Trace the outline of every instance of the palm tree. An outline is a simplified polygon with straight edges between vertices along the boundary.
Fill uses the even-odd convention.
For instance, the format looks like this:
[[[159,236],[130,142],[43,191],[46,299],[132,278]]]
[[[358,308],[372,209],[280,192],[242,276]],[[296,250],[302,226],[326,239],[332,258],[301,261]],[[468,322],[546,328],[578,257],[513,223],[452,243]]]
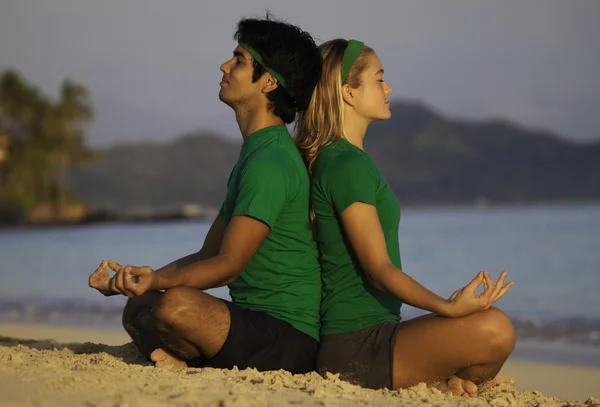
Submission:
[[[32,198],[33,188],[31,165],[26,161],[31,159],[25,153],[29,140],[29,134],[35,114],[34,107],[41,97],[38,90],[27,82],[15,70],[5,70],[0,77],[0,131],[6,144],[11,146],[10,155],[6,152],[2,167],[1,191],[0,197],[7,194],[12,200],[19,199]]]
[[[1,128],[0,131],[0,168],[2,168],[3,163],[7,162],[8,157],[8,153],[10,145],[10,137],[8,133],[9,132],[4,132]],[[0,186],[1,184],[1,178],[0,180]]]
[[[72,164],[91,158],[91,152],[85,147],[85,131],[93,116],[93,111],[89,91],[82,85],[67,79],[61,85],[59,99],[54,102],[50,100],[13,70],[7,70],[0,74],[0,201],[26,209],[30,209],[44,203],[52,203],[57,210],[64,205],[69,187],[69,171]],[[7,154],[7,144],[10,144],[10,150]]]
[[[59,208],[65,201],[65,194],[70,188],[70,181],[69,172],[72,165],[91,158],[91,151],[85,146],[85,130],[93,118],[93,109],[89,92],[83,85],[67,79],[61,84],[60,97],[47,121],[47,130],[53,146],[53,153],[58,169],[58,193],[55,203]]]

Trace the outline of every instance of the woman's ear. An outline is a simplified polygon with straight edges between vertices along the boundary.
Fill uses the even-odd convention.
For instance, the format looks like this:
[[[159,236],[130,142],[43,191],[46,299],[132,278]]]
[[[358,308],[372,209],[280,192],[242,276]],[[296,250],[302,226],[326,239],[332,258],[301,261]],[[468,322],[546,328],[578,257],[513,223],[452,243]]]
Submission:
[[[351,106],[355,105],[354,104],[354,97],[352,88],[347,84],[343,84],[345,85],[342,85],[342,95],[344,102]]]

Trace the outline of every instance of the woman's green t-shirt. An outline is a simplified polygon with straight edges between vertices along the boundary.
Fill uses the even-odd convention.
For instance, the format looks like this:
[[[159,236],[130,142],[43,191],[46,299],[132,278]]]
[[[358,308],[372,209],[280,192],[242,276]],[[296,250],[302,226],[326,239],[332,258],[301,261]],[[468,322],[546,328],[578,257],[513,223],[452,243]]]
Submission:
[[[398,269],[402,269],[399,245],[399,236],[400,208],[396,197],[377,166],[367,154],[346,140],[341,140],[326,146],[319,154],[313,168],[311,191],[311,200],[316,216],[316,240],[319,253],[323,286],[321,304],[321,335],[326,335],[358,331],[379,323],[390,321],[399,321],[402,302],[390,295],[374,288],[368,281],[357,259],[345,233],[341,221],[341,215],[352,203],[361,202],[375,206],[385,238],[388,253],[391,261]]]

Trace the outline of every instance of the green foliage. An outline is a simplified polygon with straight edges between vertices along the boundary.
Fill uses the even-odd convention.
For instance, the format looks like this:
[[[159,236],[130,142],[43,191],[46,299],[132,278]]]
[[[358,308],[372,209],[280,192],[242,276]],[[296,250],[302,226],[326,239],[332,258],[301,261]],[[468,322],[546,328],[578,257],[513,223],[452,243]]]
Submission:
[[[0,74],[0,147],[3,151],[0,167],[0,208],[7,207],[27,211],[43,204],[51,204],[57,207],[71,200],[69,192],[70,183],[69,170],[73,164],[85,161],[91,157],[91,153],[85,144],[85,130],[94,116],[89,91],[82,85],[67,79],[62,82],[58,100],[51,100],[38,89],[13,70],[6,70]]]
[[[20,192],[14,189],[4,188],[0,192],[0,210],[5,209],[17,210],[19,209],[28,211],[34,209],[36,204],[34,195],[27,195]]]

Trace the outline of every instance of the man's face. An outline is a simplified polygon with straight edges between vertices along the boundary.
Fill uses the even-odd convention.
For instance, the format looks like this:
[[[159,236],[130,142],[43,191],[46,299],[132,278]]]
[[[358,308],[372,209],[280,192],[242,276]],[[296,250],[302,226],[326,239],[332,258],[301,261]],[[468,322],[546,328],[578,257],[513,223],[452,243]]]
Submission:
[[[233,108],[257,98],[261,95],[262,80],[252,82],[252,78],[254,70],[253,65],[254,59],[244,48],[239,45],[233,50],[233,57],[225,63],[221,65],[220,69],[223,73],[222,81],[220,83],[220,87],[219,96],[220,100]]]

